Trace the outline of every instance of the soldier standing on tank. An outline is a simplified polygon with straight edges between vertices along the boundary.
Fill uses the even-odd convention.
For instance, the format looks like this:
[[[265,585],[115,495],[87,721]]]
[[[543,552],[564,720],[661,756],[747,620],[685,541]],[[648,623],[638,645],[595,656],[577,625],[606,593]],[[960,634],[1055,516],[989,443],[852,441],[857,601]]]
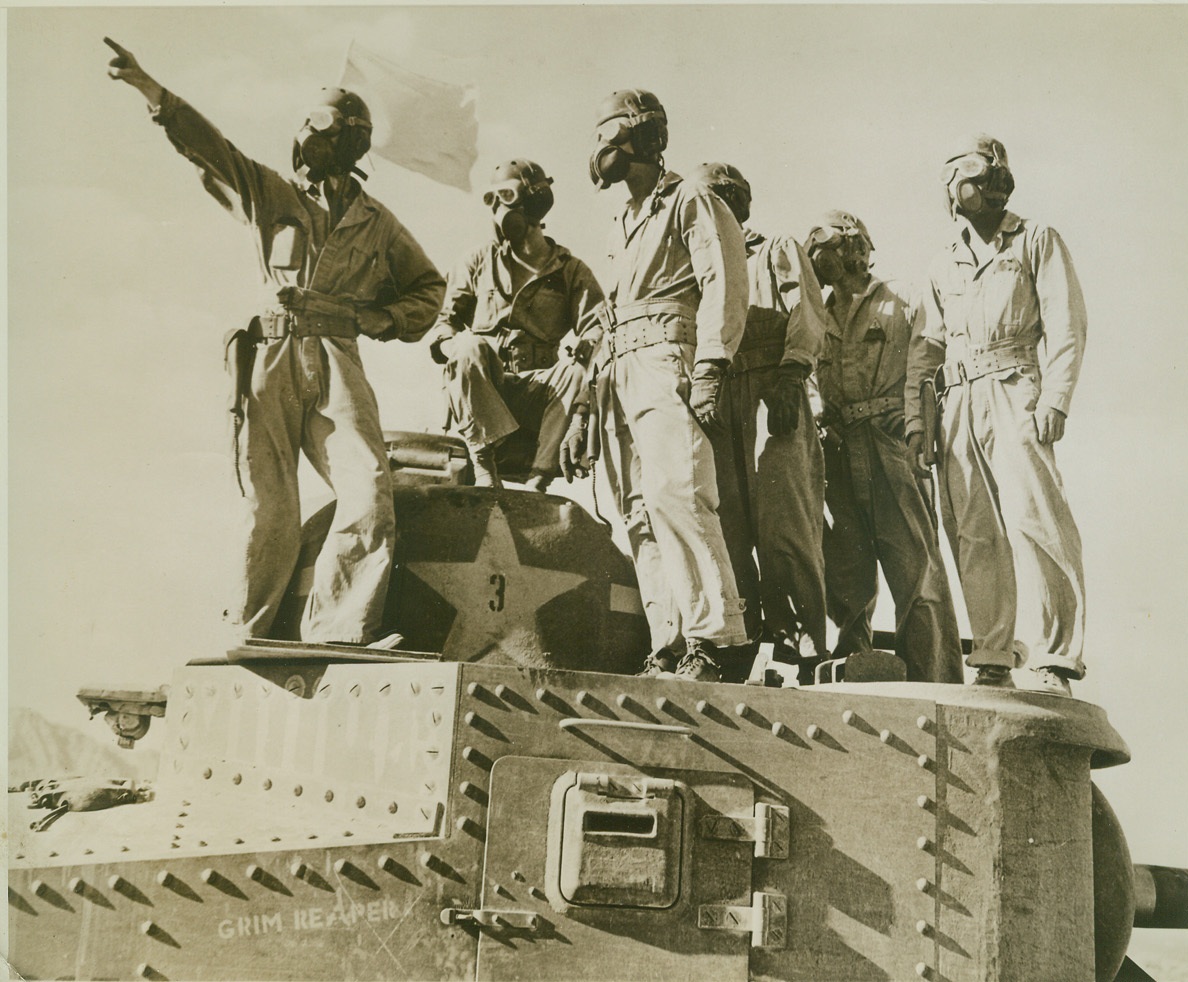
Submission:
[[[717,469],[720,502],[718,512],[739,588],[747,603],[748,632],[757,637],[760,608],[767,637],[786,640],[800,663],[802,679],[810,680],[813,665],[826,656],[826,599],[822,539],[824,520],[824,465],[807,383],[815,367],[825,328],[821,292],[809,258],[793,237],[767,237],[746,227],[752,200],[751,187],[738,169],[725,163],[702,164],[689,179],[710,186],[729,207],[743,229],[748,264],[750,305],[742,341],[730,364],[718,407],[723,427],[709,430]],[[760,402],[767,403],[768,438],[756,461],[757,423]]]
[[[115,53],[108,74],[140,90],[172,144],[199,168],[204,187],[219,203],[252,229],[268,300],[246,330],[233,333],[227,346],[236,379],[237,473],[249,508],[240,598],[229,614],[251,636],[267,636],[296,564],[301,543],[298,458],[301,451],[337,495],[333,522],[317,562],[300,630],[304,641],[366,644],[378,635],[390,576],[395,530],[389,469],[375,396],[364,374],[356,339],[361,333],[380,340],[418,340],[427,332],[441,304],[445,283],[414,239],[386,208],[360,188],[356,163],[370,147],[371,120],[366,105],[357,95],[339,88],[324,89],[293,142],[292,164],[298,180],[290,180],[245,156],[194,108],[151,78],[128,50],[107,39]]]
[[[966,662],[977,670],[975,684],[1014,687],[1011,670],[1030,658],[1040,688],[1058,694],[1070,694],[1069,680],[1083,678],[1084,588],[1080,540],[1056,465],[1053,445],[1061,439],[1084,352],[1087,317],[1081,288],[1064,242],[1052,228],[1014,215],[1005,207],[1015,184],[1002,142],[982,134],[967,142],[946,162],[942,177],[959,234],[931,265],[923,326],[913,335],[907,387],[907,435],[917,458],[933,435],[923,433],[919,385],[933,376],[944,381],[937,464],[942,517],[957,563],[973,635],[973,649]]]
[[[839,629],[835,658],[872,649],[870,612],[877,594],[880,566],[896,604],[896,652],[906,663],[908,680],[961,683],[960,638],[930,501],[904,441],[904,396],[909,338],[919,308],[906,290],[869,273],[873,245],[863,221],[844,211],[830,211],[816,222],[805,241],[820,281],[828,286],[826,337],[818,368],[825,446],[826,498],[833,524],[825,533],[825,569],[831,615]]]
[[[552,179],[534,161],[512,160],[499,165],[482,200],[494,217],[494,240],[468,255],[448,278],[445,302],[430,342],[432,357],[444,367],[444,384],[452,420],[468,446],[478,485],[500,487],[499,466],[509,435],[526,432],[535,444],[527,486],[543,492],[558,472],[559,447],[570,411],[585,381],[585,366],[600,334],[595,309],[602,302],[603,294],[589,267],[543,233],[542,221],[553,205]],[[559,358],[560,342],[568,335],[576,336],[570,358]]]
[[[718,398],[727,367],[743,333],[747,304],[746,254],[740,227],[722,201],[706,186],[685,181],[663,165],[668,136],[666,111],[653,93],[636,89],[617,91],[603,101],[596,124],[596,147],[590,159],[591,178],[601,190],[625,181],[630,197],[611,234],[612,286],[604,312],[610,361],[605,371],[603,418],[611,417],[616,445],[606,457],[608,476],[625,519],[654,647],[643,673],[654,674],[673,670],[684,679],[743,681],[753,657],[743,619],[744,602],[739,597],[717,513],[718,498],[713,452],[705,429],[719,425]],[[570,473],[586,439],[586,418],[578,408],[563,446],[563,469]]]

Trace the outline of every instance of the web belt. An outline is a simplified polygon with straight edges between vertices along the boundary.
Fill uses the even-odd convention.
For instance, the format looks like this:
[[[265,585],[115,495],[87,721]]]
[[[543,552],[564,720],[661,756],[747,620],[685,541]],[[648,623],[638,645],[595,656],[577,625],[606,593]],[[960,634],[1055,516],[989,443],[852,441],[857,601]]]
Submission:
[[[841,407],[839,415],[843,426],[849,428],[867,419],[881,415],[894,410],[903,410],[904,403],[902,398],[892,397],[882,397],[851,403]]]
[[[253,340],[275,340],[289,336],[302,337],[319,336],[323,337],[356,338],[359,333],[355,316],[336,316],[324,313],[315,313],[303,311],[282,310],[265,312],[253,319],[251,334]]]
[[[948,359],[942,368],[945,387],[957,385],[997,372],[1024,366],[1038,366],[1037,348],[1033,345],[1010,343],[996,346],[969,349],[963,357]]]
[[[612,357],[616,357],[641,348],[663,342],[671,342],[696,345],[696,311],[685,303],[672,300],[643,300],[610,307],[611,330],[608,336]],[[663,314],[671,315],[679,319],[660,323],[650,318]]]

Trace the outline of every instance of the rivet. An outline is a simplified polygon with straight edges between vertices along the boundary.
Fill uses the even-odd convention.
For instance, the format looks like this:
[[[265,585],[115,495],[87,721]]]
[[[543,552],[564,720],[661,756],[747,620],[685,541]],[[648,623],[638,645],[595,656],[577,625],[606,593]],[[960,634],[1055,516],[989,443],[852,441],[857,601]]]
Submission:
[[[395,802],[390,802],[388,805],[388,812],[392,814],[396,814],[398,810],[398,804]]]
[[[345,837],[352,837],[354,832],[350,830],[346,830],[341,834]]]
[[[84,854],[85,855],[93,855],[93,850],[89,848],[87,848],[83,850]]]
[[[238,785],[242,783],[242,774],[237,773],[232,776],[232,784]]]
[[[518,870],[513,870],[512,875],[513,880],[520,882],[525,882],[526,878],[522,872]]]
[[[143,978],[152,980],[165,978],[147,963],[140,963],[137,967],[136,971],[137,975]]]
[[[917,890],[923,893],[928,893],[930,888],[930,884],[927,878],[918,878],[915,883]]]
[[[201,847],[207,847],[207,842],[202,840],[198,840],[198,846]]]
[[[271,789],[273,785],[272,781],[269,779],[265,779],[262,783],[263,789],[267,791]]]
[[[494,691],[497,697],[501,699],[505,698],[509,691],[507,684],[500,683],[495,687]]]
[[[334,792],[331,790],[327,790],[324,795],[324,800],[327,802],[332,802],[334,798]]]
[[[922,851],[930,851],[932,847],[932,841],[926,836],[922,836],[917,839],[916,844],[917,848]]]
[[[699,713],[704,714],[708,708],[709,704],[707,700],[701,699],[696,702],[695,707]]]
[[[748,704],[744,702],[740,702],[735,707],[735,714],[741,717],[744,716],[749,712],[749,708]]]
[[[806,729],[806,735],[811,739],[815,740],[819,738],[821,734],[820,728],[815,724],[810,724]]]
[[[922,754],[917,757],[917,764],[922,768],[929,768],[932,762],[930,758],[925,754]]]
[[[120,848],[120,852],[126,852],[131,851],[127,845],[121,845]],[[18,858],[25,858],[22,856],[18,856]]]
[[[551,691],[546,687],[536,688],[535,695],[538,701],[545,701],[552,697]]]
[[[916,800],[917,805],[922,809],[928,809],[932,803],[930,798],[926,795],[919,795]]]
[[[619,693],[615,699],[616,705],[620,708],[624,708],[629,701],[630,697],[625,693]]]
[[[366,805],[366,800],[364,796],[359,796],[356,800],[356,807],[360,809],[364,808]]]
[[[421,866],[425,868],[430,868],[436,858],[430,852],[422,852],[418,857],[418,861]]]
[[[932,725],[931,720],[927,717],[922,715],[917,717],[916,724],[919,729],[923,731],[930,731]]]
[[[302,795],[303,791],[303,785],[296,785],[293,790],[293,794],[298,797]]]
[[[237,837],[233,840],[235,844],[244,844],[244,839]]]
[[[778,737],[784,735],[788,728],[783,722],[774,722],[771,727],[771,732]]]
[[[580,704],[586,706],[590,706],[594,700],[590,693],[586,690],[579,690],[576,694],[576,701]]]
[[[80,877],[73,877],[68,883],[68,887],[72,893],[80,895],[87,889],[87,884]]]
[[[465,713],[463,718],[465,723],[470,726],[477,728],[475,721],[477,717],[473,711],[469,711]]]
[[[473,697],[484,691],[482,686],[476,682],[470,682],[467,687],[467,694]]]
[[[292,863],[290,867],[290,872],[293,877],[303,880],[309,871],[308,866],[303,862],[299,860]]]
[[[842,712],[842,721],[848,725],[851,724],[855,717],[855,713],[851,710],[848,709]]]
[[[282,837],[278,836],[274,836],[272,837],[271,837],[270,841],[275,842],[280,842]]]
[[[541,900],[546,900],[547,896],[543,890],[536,886],[529,887],[529,894],[535,898]]]
[[[360,697],[361,691],[361,687],[359,683],[354,683],[349,690],[351,695],[356,698]]]
[[[885,729],[879,732],[879,738],[882,743],[886,744],[890,743],[893,738],[892,732],[889,729]]]
[[[915,967],[916,974],[924,979],[928,976],[929,972],[928,966],[924,963],[917,963]]]
[[[212,769],[208,767],[203,769],[203,775],[204,779],[209,779],[212,777],[213,773]]]
[[[663,695],[655,699],[655,704],[658,710],[665,712],[669,710],[671,703],[669,699]]]
[[[922,919],[916,922],[915,928],[918,933],[927,936],[930,932],[930,927],[928,923]]]

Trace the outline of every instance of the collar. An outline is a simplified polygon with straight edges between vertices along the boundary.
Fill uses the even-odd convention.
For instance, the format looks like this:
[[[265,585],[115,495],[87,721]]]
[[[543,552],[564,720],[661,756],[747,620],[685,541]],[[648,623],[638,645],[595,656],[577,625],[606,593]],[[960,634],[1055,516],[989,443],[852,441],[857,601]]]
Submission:
[[[743,228],[744,242],[748,256],[754,255],[766,240],[768,237],[745,226]]]
[[[571,258],[571,252],[565,247],[559,244],[549,236],[545,236],[545,241],[549,244],[551,251],[550,259],[539,270],[533,278],[540,278],[552,272]],[[512,262],[519,262],[512,256],[510,242],[496,239],[492,243],[492,255],[502,262],[505,267],[509,267]]]
[[[1022,231],[1023,221],[1021,217],[1011,211],[1005,210],[995,234],[994,243],[997,251],[1001,250],[1006,239]],[[959,234],[950,247],[952,251],[965,250],[972,252],[970,241],[971,234],[975,234],[968,220],[962,217],[959,226]]]
[[[882,287],[883,282],[872,274],[869,279],[867,285],[861,293],[852,296],[849,311],[849,320],[853,321],[855,313],[862,304],[878,290]],[[829,292],[824,301],[826,309],[831,313],[826,326],[826,332],[840,339],[843,337],[843,330],[836,317],[831,314],[836,302],[836,298],[833,288],[829,287]],[[873,323],[867,325],[864,335],[868,333]]]

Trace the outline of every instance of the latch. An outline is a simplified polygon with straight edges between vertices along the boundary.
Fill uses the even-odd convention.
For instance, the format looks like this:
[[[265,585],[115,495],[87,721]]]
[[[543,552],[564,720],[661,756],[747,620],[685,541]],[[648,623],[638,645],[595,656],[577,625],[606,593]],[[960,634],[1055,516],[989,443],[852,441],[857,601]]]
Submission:
[[[698,910],[698,928],[707,930],[749,931],[751,935],[751,947],[781,950],[786,947],[787,935],[787,898],[781,894],[765,892],[755,892],[750,907],[727,905],[701,905]]]
[[[607,798],[649,799],[659,796],[667,797],[673,794],[674,781],[643,776],[628,777],[619,775],[612,776],[604,773],[578,773],[576,784],[581,791]]]
[[[777,859],[787,859],[789,854],[790,814],[788,807],[761,802],[756,804],[753,816],[730,816],[718,814],[703,816],[700,823],[700,834],[704,839],[750,842],[755,842],[754,854],[756,858]]]
[[[537,913],[528,911],[446,908],[440,912],[440,921],[446,925],[461,923],[473,923],[487,928],[525,931],[536,934],[540,929],[541,919]]]

